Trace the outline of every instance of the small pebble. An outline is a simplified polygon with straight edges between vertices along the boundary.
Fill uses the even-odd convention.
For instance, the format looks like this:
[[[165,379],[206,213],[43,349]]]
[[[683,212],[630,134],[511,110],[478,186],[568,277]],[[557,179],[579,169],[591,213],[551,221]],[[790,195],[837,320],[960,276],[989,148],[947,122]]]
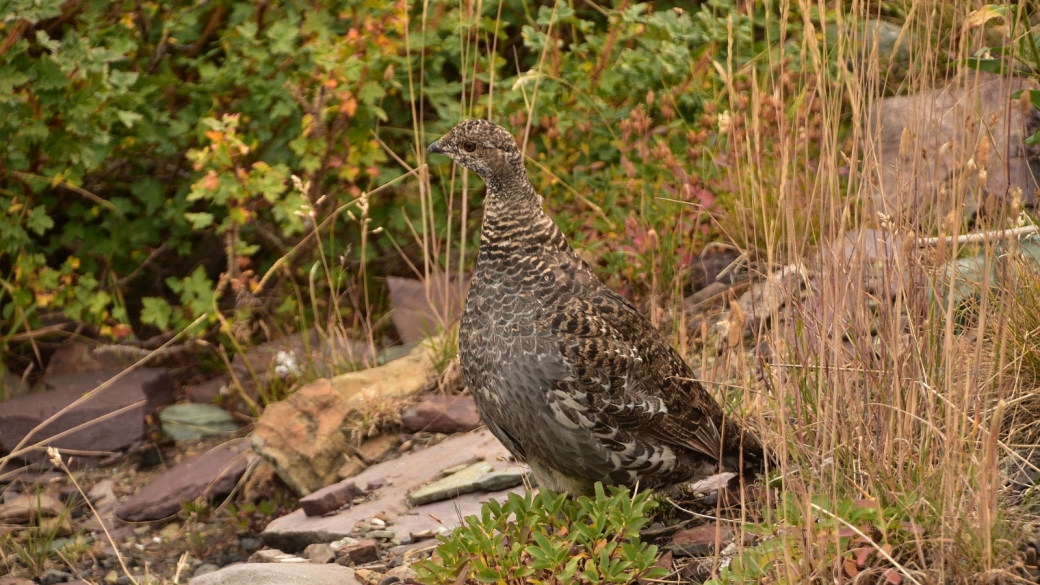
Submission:
[[[386,522],[380,518],[376,517],[371,520],[371,525],[378,528],[383,528],[386,526]]]
[[[396,534],[392,531],[386,530],[372,530],[368,531],[366,536],[369,538],[376,539],[390,540],[395,538]]]

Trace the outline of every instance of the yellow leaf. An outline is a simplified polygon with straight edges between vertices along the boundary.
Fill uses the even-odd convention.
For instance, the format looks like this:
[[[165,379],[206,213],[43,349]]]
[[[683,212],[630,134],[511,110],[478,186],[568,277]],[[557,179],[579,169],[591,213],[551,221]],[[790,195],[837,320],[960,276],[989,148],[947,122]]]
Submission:
[[[964,22],[965,28],[969,29],[984,25],[989,21],[998,18],[1005,19],[1005,10],[999,6],[990,4],[982,7],[968,15]]]

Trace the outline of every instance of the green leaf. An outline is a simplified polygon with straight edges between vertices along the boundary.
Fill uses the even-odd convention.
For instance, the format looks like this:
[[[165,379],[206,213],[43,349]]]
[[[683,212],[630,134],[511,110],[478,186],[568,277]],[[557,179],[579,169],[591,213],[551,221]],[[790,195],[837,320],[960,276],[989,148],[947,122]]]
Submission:
[[[156,297],[145,297],[141,300],[143,306],[140,317],[141,322],[153,325],[162,331],[166,331],[172,315],[172,309],[166,300]]]
[[[54,226],[54,223],[50,216],[46,213],[46,209],[42,206],[37,206],[30,211],[27,218],[27,227],[38,235],[42,235],[46,231]]]
[[[128,128],[132,128],[135,123],[143,119],[141,114],[124,110],[117,110],[117,118]]]
[[[194,230],[202,230],[212,225],[214,218],[213,214],[206,212],[190,212],[184,213],[184,217],[190,221]]]

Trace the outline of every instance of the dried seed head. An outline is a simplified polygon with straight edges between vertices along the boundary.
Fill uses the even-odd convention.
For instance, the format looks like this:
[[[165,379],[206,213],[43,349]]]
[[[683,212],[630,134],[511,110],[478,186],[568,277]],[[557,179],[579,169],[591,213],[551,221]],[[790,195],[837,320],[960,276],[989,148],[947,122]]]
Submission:
[[[983,134],[977,147],[974,158],[980,169],[984,171],[988,168],[991,145],[989,138],[987,134]]]
[[[901,134],[899,146],[899,157],[903,160],[909,160],[912,153],[913,145],[912,147],[913,138],[909,128],[904,127]]]

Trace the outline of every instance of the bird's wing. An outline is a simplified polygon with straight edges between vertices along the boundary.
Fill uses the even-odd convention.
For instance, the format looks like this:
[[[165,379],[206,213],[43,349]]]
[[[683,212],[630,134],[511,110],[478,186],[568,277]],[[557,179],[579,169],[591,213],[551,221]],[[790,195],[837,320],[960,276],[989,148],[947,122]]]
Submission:
[[[649,435],[668,444],[684,447],[711,457],[720,456],[721,437],[717,421],[721,421],[721,410],[716,402],[692,376],[692,371],[673,348],[666,343],[656,329],[627,301],[604,287],[588,297],[568,299],[563,310],[553,311],[551,318],[542,323],[542,333],[553,338],[574,379],[567,385],[571,390],[558,398],[559,402],[552,407],[557,410],[580,409],[582,416],[594,424],[593,432],[609,442],[617,430],[628,436],[635,434]]]

